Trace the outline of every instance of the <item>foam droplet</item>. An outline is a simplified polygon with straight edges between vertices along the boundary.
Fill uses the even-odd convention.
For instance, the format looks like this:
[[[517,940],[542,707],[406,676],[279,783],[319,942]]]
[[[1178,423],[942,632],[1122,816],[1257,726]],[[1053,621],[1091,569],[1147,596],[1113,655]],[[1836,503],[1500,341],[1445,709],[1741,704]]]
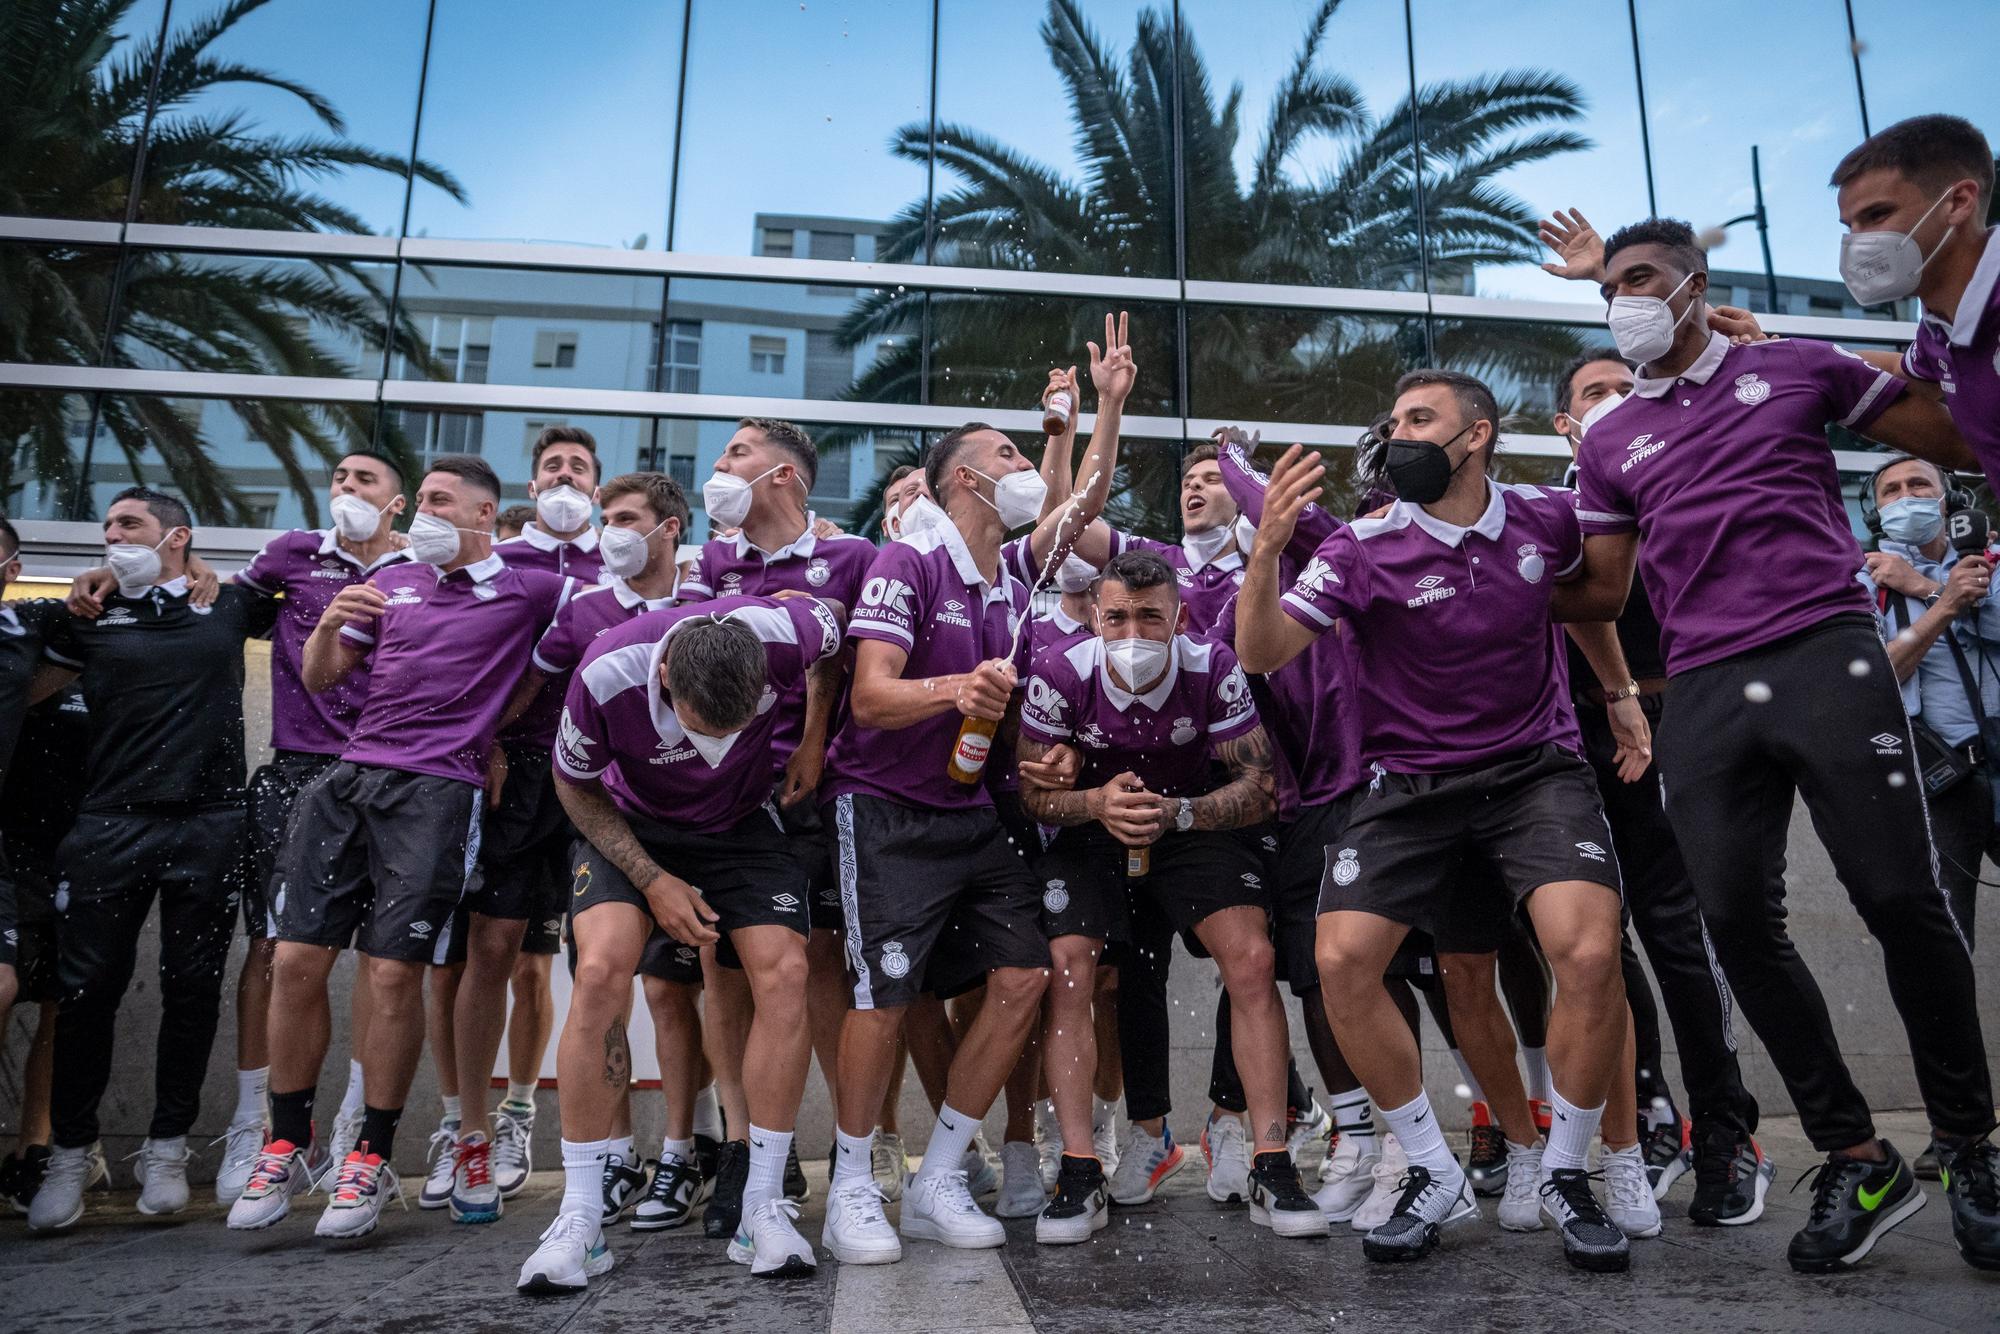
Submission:
[[[1746,684],[1743,692],[1746,700],[1753,703],[1760,704],[1769,702],[1773,697],[1773,691],[1768,683],[1761,681],[1753,681]]]
[[[1871,668],[1870,664],[1864,659],[1857,659],[1850,662],[1848,669],[1852,677],[1859,678],[1864,678],[1869,675]]]

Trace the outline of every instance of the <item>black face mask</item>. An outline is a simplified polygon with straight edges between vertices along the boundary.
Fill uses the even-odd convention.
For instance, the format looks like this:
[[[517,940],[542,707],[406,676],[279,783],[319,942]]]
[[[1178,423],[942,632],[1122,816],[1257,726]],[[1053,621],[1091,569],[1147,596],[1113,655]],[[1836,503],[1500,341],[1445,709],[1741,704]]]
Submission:
[[[1385,446],[1384,473],[1399,499],[1419,505],[1433,503],[1443,498],[1456,471],[1466,460],[1462,458],[1456,466],[1449,461],[1446,447],[1468,431],[1469,426],[1442,445],[1422,440],[1390,439]]]

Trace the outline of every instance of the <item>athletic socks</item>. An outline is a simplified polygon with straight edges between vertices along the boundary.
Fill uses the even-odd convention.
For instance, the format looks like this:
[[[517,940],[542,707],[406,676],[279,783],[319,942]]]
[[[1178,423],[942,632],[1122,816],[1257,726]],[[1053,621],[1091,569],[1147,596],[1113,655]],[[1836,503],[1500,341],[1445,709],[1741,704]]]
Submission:
[[[1117,1114],[1118,1104],[1116,1100],[1106,1100],[1093,1094],[1093,1103],[1092,1124],[1094,1129],[1109,1125],[1115,1124]]]
[[[299,1149],[307,1149],[313,1138],[313,1112],[316,1089],[310,1086],[294,1092],[271,1092],[270,1097],[272,1121],[272,1140],[289,1142]]]
[[[1472,1101],[1484,1101],[1485,1097],[1482,1087],[1459,1048],[1451,1047],[1450,1053],[1461,1072],[1462,1078],[1469,1090],[1469,1095]]]
[[[1522,1046],[1521,1051],[1525,1072],[1526,1095],[1532,1100],[1548,1102],[1551,1096],[1551,1086],[1545,1048]]]
[[[524,1083],[516,1083],[510,1080],[507,1088],[506,1101],[531,1108],[534,1104],[534,1095],[538,1085],[536,1081]]]
[[[1377,1135],[1368,1093],[1363,1087],[1330,1096],[1329,1111],[1338,1134],[1344,1138],[1373,1140]]]
[[[694,1105],[693,1130],[696,1135],[705,1136],[719,1141],[725,1138],[724,1127],[715,1085],[711,1082],[700,1090],[696,1096]]]
[[[236,1107],[231,1119],[231,1125],[260,1125],[265,1120],[269,1070],[267,1066],[255,1069],[237,1069],[238,1095]]]
[[[663,1139],[661,1159],[671,1156],[679,1158],[683,1162],[691,1164],[696,1163],[696,1151],[695,1142],[692,1138],[678,1139],[668,1137]]]
[[[1672,1103],[1662,1098],[1641,1109],[1641,1115],[1648,1129],[1655,1130],[1674,1125],[1678,1118],[1677,1111]]]
[[[387,1161],[392,1158],[395,1134],[403,1111],[401,1107],[390,1109],[379,1108],[372,1106],[364,1106],[362,1126],[358,1147]]]
[[[742,1214],[746,1219],[766,1200],[779,1198],[782,1194],[786,1162],[793,1139],[793,1133],[764,1130],[753,1123],[748,1126],[749,1166],[742,1198]]]
[[[962,1167],[966,1152],[982,1124],[979,1119],[957,1111],[948,1105],[941,1106],[934,1129],[924,1151],[915,1179],[921,1181]]]
[[[608,1152],[615,1155],[628,1166],[634,1166],[634,1137],[629,1135],[607,1139]]]
[[[873,1130],[864,1136],[851,1136],[836,1127],[836,1149],[832,1180],[834,1188],[857,1182],[872,1181],[872,1151],[874,1136]]]
[[[340,1114],[351,1117],[358,1115],[362,1112],[364,1105],[364,1076],[362,1064],[358,1059],[351,1059],[348,1083],[340,1107]]]
[[[1583,1170],[1587,1168],[1589,1149],[1598,1136],[1604,1105],[1588,1109],[1578,1108],[1563,1098],[1559,1091],[1551,1090],[1552,1118],[1542,1159],[1545,1173],[1566,1169]]]
[[[565,1187],[559,1212],[596,1220],[603,1210],[603,1158],[612,1145],[610,1140],[583,1142],[571,1141],[565,1138],[560,1141],[565,1181]]]
[[[460,1095],[441,1095],[441,1102],[443,1107],[442,1122],[455,1126],[462,1125],[462,1108]]]
[[[1395,1134],[1409,1161],[1428,1170],[1435,1181],[1446,1186],[1463,1179],[1462,1169],[1448,1146],[1426,1094],[1420,1091],[1415,1099],[1399,1108],[1378,1110],[1390,1131]]]

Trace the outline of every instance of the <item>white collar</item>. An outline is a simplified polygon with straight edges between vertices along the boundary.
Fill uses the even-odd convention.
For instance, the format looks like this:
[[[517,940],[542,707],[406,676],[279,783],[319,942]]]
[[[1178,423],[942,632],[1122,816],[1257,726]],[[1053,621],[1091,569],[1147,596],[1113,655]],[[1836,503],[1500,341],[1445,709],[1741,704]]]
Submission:
[[[1996,285],[2000,285],[2000,225],[1987,230],[1987,241],[1980,260],[1960,299],[1955,320],[1948,327],[1949,341],[1952,346],[1965,347],[1971,344],[1993,295]],[[1944,320],[1926,310],[1921,316],[1921,322],[1940,330],[1948,329]]]
[[[1238,544],[1225,554],[1216,558],[1211,562],[1203,561],[1196,552],[1183,542],[1179,548],[1191,571],[1198,573],[1205,567],[1211,567],[1220,572],[1230,572],[1243,567],[1242,548],[1239,535]]]
[[[1400,499],[1392,504],[1385,520],[1413,523],[1423,531],[1449,547],[1458,548],[1468,533],[1475,533],[1490,541],[1498,540],[1505,526],[1506,514],[1503,486],[1488,477],[1489,502],[1479,519],[1472,525],[1462,528],[1437,518],[1418,505]]]
[[[603,579],[622,607],[629,609],[642,606],[648,611],[660,610],[675,604],[679,587],[662,598],[647,599],[637,593],[624,579],[606,572]]]
[[[1634,393],[1643,397],[1662,398],[1677,380],[1683,379],[1705,386],[1720,367],[1731,346],[1728,339],[1718,332],[1711,332],[1706,347],[1691,365],[1677,376],[1654,379],[1636,371]]]
[[[169,596],[178,597],[185,597],[188,593],[188,580],[184,575],[155,585],[148,593],[163,593]]]
[[[957,525],[947,517],[947,521],[934,527],[958,574],[968,586],[982,590],[982,603],[1005,599],[1005,588],[1008,578],[1004,561],[999,562],[996,579],[989,583],[981,573]]]
[[[488,557],[450,572],[441,573],[441,579],[455,573],[462,573],[473,583],[485,583],[490,581],[506,567],[504,560],[496,553],[490,553]]]
[[[356,555],[339,545],[337,529],[320,530],[321,542],[316,554],[320,556],[334,556],[367,572],[407,556],[406,549],[392,547],[372,563],[364,567]]]
[[[1049,615],[1048,620],[1065,636],[1086,628],[1082,622],[1071,617],[1058,604]]]
[[[810,557],[816,548],[814,526],[818,517],[809,509],[805,514],[805,525],[801,535],[788,544],[769,553],[756,549],[765,563],[770,564],[789,556]],[[734,539],[735,553],[740,560],[753,549],[745,531],[739,528]]]
[[[1105,642],[1100,634],[1083,642],[1088,652],[1088,659],[1094,666],[1098,681],[1108,701],[1121,713],[1128,712],[1134,702],[1143,703],[1148,709],[1157,710],[1164,704],[1178,679],[1184,636],[1177,635],[1169,643],[1170,650],[1167,667],[1157,682],[1142,694],[1133,694],[1115,683],[1109,670],[1104,649]]]
[[[528,523],[521,531],[520,538],[540,550],[552,552],[568,546],[586,553],[597,550],[600,538],[595,527],[587,527],[581,535],[568,541],[559,539],[543,530],[537,520]]]

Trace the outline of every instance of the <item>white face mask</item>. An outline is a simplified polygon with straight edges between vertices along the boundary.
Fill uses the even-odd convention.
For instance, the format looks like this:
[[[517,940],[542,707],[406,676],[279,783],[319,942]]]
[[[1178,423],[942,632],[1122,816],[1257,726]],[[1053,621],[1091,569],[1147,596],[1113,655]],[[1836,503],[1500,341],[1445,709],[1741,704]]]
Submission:
[[[1678,319],[1671,314],[1668,301],[1692,280],[1691,272],[1669,294],[1667,299],[1645,296],[1617,296],[1611,301],[1608,317],[1610,331],[1621,357],[1631,363],[1643,365],[1663,355],[1671,349],[1677,328],[1699,305],[1699,301],[1691,301]]]
[[[159,549],[179,528],[170,529],[159,543],[151,547],[141,547],[134,543],[106,543],[107,562],[118,583],[120,593],[129,598],[138,596],[161,581],[162,565]]]
[[[704,506],[712,525],[718,528],[739,528],[748,516],[752,503],[752,489],[755,484],[777,471],[781,464],[748,481],[727,473],[714,473],[703,485]]]
[[[408,533],[411,557],[419,562],[441,567],[458,557],[461,544],[460,529],[443,518],[427,513],[419,513],[412,522]]]
[[[891,539],[898,538],[902,535],[901,524],[902,507],[898,504],[890,504],[885,511],[885,529]]]
[[[1572,417],[1575,441],[1581,442],[1590,428],[1625,400],[1627,395],[1620,393],[1614,393],[1602,399],[1592,407],[1580,418]]]
[[[989,501],[982,495],[980,499],[995,509],[1005,527],[1011,530],[1039,521],[1046,496],[1046,484],[1039,474],[1030,470],[1012,472],[996,479],[974,469],[969,469],[977,476],[994,484],[994,499]]]
[[[1087,561],[1072,553],[1066,556],[1056,575],[1056,584],[1063,594],[1080,594],[1090,589],[1098,574],[1098,570]]]
[[[1169,644],[1138,637],[1105,641],[1105,652],[1108,663],[1134,693],[1142,692],[1164,673],[1170,649]]]
[[[719,767],[723,760],[730,752],[741,733],[734,732],[722,737],[705,736],[683,727],[684,737],[706,763],[712,768]]]
[[[913,537],[929,529],[949,522],[949,518],[935,502],[924,496],[919,496],[909,502],[901,515],[900,536],[905,539]]]
[[[1929,256],[1923,254],[1913,234],[1949,195],[1947,190],[1906,233],[1875,231],[1845,234],[1841,242],[1840,269],[1843,280],[1858,305],[1875,306],[1903,299],[1916,293],[1923,270],[1956,229],[1949,227]]]
[[[331,500],[331,517],[338,535],[350,542],[361,543],[374,538],[380,529],[382,514],[388,509],[386,505],[379,510],[358,496],[348,493],[342,493]]]
[[[536,498],[537,516],[544,528],[553,533],[576,533],[587,525],[592,509],[591,499],[569,484],[563,483],[539,492]]]
[[[1197,569],[1213,561],[1236,536],[1233,524],[1220,524],[1202,532],[1184,533],[1182,547]]]
[[[649,539],[664,526],[664,520],[652,530],[643,533],[631,528],[606,526],[600,536],[600,552],[603,568],[619,578],[628,580],[641,575],[647,563]]]

